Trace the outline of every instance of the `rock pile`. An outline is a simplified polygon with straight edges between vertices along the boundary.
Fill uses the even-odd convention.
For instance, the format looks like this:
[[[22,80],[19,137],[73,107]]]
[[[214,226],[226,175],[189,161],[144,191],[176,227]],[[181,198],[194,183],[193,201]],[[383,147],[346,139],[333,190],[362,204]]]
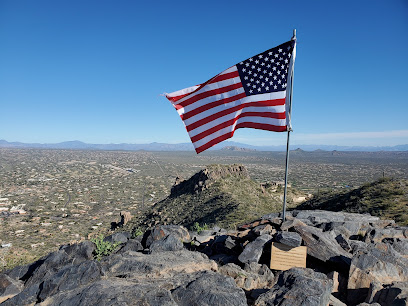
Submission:
[[[95,244],[89,241],[62,247],[58,250],[29,265],[15,268],[0,275],[0,301],[5,305],[117,305],[323,305],[408,305],[408,229],[369,215],[321,211],[292,211],[287,214],[287,219],[283,224],[279,214],[269,214],[234,231],[227,231],[216,227],[196,233],[175,225],[158,225],[133,239],[128,232],[116,233],[106,238],[106,242],[121,242],[120,248],[100,261],[95,260],[93,254],[97,251]],[[307,268],[293,268],[286,271],[269,270],[271,242],[278,242],[294,247],[301,245],[308,246]]]

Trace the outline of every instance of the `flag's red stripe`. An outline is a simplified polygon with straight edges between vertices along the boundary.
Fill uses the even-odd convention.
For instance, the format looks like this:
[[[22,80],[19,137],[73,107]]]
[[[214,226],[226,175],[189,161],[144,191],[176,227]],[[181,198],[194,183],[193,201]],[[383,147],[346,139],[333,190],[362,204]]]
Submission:
[[[266,124],[251,122],[244,122],[237,124],[237,125],[235,130],[239,128],[252,128],[256,129],[265,130],[276,132],[283,132],[287,131],[287,126],[278,126]]]
[[[283,99],[267,100],[263,101],[251,102],[235,106],[230,108],[211,115],[207,117],[200,120],[194,122],[186,127],[187,131],[190,131],[200,126],[226,115],[240,110],[246,107],[260,107],[275,106],[284,105],[285,103],[285,98]]]
[[[221,94],[235,89],[242,88],[242,84],[241,83],[238,83],[220,88],[215,89],[200,93],[178,104],[179,105],[183,107],[184,107],[200,100],[204,98],[218,94]]]
[[[184,120],[192,117],[200,113],[223,104],[232,102],[240,99],[246,97],[246,96],[245,92],[244,92],[237,95],[226,98],[203,105],[192,110],[186,113],[179,116]]]
[[[202,152],[215,145],[223,141],[232,137],[233,137],[235,130],[239,129],[240,128],[251,128],[265,130],[277,132],[283,132],[287,131],[287,126],[276,126],[272,125],[255,123],[249,122],[242,122],[244,123],[237,124],[237,125],[234,131],[228,133],[215,138],[203,145],[195,149],[197,153],[197,154]]]
[[[238,116],[229,120],[219,124],[200,133],[192,137],[190,137],[192,142],[195,142],[216,132],[226,127],[234,125],[240,118],[249,117],[261,117],[265,118],[282,119],[286,119],[286,112],[280,113],[256,112],[248,112],[246,113],[242,113]]]
[[[208,84],[217,83],[215,82],[223,81],[229,79],[234,78],[239,76],[239,72],[238,71],[235,71],[231,72],[219,75],[215,77],[208,82]]]
[[[172,97],[166,96],[167,99],[173,102],[175,102],[180,99],[189,94],[184,94],[186,95],[181,95]]]
[[[239,72],[237,71],[232,71],[234,72],[224,73],[226,74],[221,74],[211,79],[204,83],[199,85],[199,87],[195,90],[186,94],[175,96],[172,97],[166,96],[167,99],[173,102],[175,102],[191,94],[204,87],[205,85],[214,83],[218,82],[237,77],[239,77]],[[181,106],[177,108],[178,109],[184,106]]]
[[[230,138],[233,137],[234,133],[234,131],[233,131],[226,134],[220,136],[197,148],[195,148],[197,154],[198,154],[217,144],[218,143]]]

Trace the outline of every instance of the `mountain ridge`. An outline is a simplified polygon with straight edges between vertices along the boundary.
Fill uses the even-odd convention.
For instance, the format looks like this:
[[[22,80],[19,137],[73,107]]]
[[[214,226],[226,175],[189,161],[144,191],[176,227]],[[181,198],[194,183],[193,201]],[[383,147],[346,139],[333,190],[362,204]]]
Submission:
[[[56,143],[36,143],[10,142],[0,138],[0,148],[29,148],[52,149],[65,149],[88,150],[112,150],[137,151],[141,150],[150,151],[193,151],[194,149],[192,143],[178,143],[176,144],[155,142],[143,144],[122,143],[98,144],[91,144],[76,140]],[[314,151],[318,150],[327,151],[361,151],[372,152],[389,151],[393,152],[402,151],[408,151],[408,144],[403,145],[389,146],[348,146],[326,145],[290,145],[290,150],[294,150],[298,148],[305,151]],[[229,150],[224,148],[232,147],[250,150],[251,151],[286,151],[286,145],[266,146],[257,146],[231,141],[223,141],[208,150]]]

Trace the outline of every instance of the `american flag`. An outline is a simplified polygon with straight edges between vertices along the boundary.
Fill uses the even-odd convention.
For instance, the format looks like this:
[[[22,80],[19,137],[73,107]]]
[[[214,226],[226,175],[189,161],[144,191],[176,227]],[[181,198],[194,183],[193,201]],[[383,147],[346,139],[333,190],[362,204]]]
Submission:
[[[288,83],[293,66],[295,57],[296,42],[294,39],[254,56],[231,67],[204,83],[177,91],[166,95],[176,109],[184,123],[195,149],[198,154],[220,142],[232,137],[237,128],[252,128],[277,132],[287,131],[290,127],[290,108],[286,100],[290,93]]]

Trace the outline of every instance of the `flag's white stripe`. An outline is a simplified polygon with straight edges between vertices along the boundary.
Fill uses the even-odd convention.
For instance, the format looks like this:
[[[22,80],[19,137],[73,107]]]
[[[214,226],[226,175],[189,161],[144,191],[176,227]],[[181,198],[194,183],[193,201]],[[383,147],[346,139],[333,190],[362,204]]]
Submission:
[[[212,102],[219,101],[236,95],[240,94],[244,92],[244,88],[238,88],[240,89],[235,89],[224,93],[211,96],[208,97],[200,100],[183,108],[178,109],[177,111],[179,115],[181,115],[193,110],[197,108]]]
[[[236,66],[236,65],[233,66],[220,73],[219,75],[222,75],[228,73],[233,72],[238,70]]]
[[[177,96],[185,95],[191,92],[192,92],[201,86],[201,84],[199,85],[197,85],[182,89],[171,93],[167,93],[166,96],[171,98]],[[219,74],[220,75],[221,75],[232,72],[237,71],[237,67],[235,66],[233,66],[231,67]],[[173,104],[177,104],[177,102],[172,102]]]
[[[171,98],[177,96],[185,95],[191,92],[192,92],[198,88],[199,88],[200,85],[196,85],[191,87],[190,87],[167,94],[166,95],[166,96]],[[171,102],[176,104],[178,104],[175,102]]]
[[[221,136],[233,131],[235,128],[237,124],[245,122],[258,123],[263,124],[267,124],[279,126],[285,126],[286,124],[286,120],[284,119],[275,119],[260,117],[242,117],[237,120],[234,124],[222,129],[199,140],[193,143],[194,147],[197,148],[202,146],[214,139]]]
[[[240,83],[240,76],[236,77],[217,82],[205,85],[205,86],[191,94],[185,97],[184,97],[177,101],[178,103],[179,104],[199,94],[212,90],[217,89],[228,86],[229,85]]]
[[[199,113],[188,119],[184,120],[185,125],[189,125],[194,122],[200,120],[209,116],[214,113],[239,105],[252,102],[265,101],[269,100],[282,99],[286,97],[286,91],[281,91],[283,92],[278,92],[261,94],[257,95],[249,96],[243,98],[229,103],[226,103],[203,112]]]
[[[243,109],[216,119],[194,129],[189,132],[190,137],[195,136],[209,129],[222,123],[233,119],[237,117],[242,113],[251,112],[276,113],[285,113],[285,107],[283,104],[282,106],[264,107],[247,107]],[[281,122],[276,121],[275,123],[269,123],[275,125],[283,125],[279,123]],[[265,118],[271,120],[279,120],[272,118]],[[255,117],[247,117],[250,119]],[[282,121],[285,122],[285,120]]]

